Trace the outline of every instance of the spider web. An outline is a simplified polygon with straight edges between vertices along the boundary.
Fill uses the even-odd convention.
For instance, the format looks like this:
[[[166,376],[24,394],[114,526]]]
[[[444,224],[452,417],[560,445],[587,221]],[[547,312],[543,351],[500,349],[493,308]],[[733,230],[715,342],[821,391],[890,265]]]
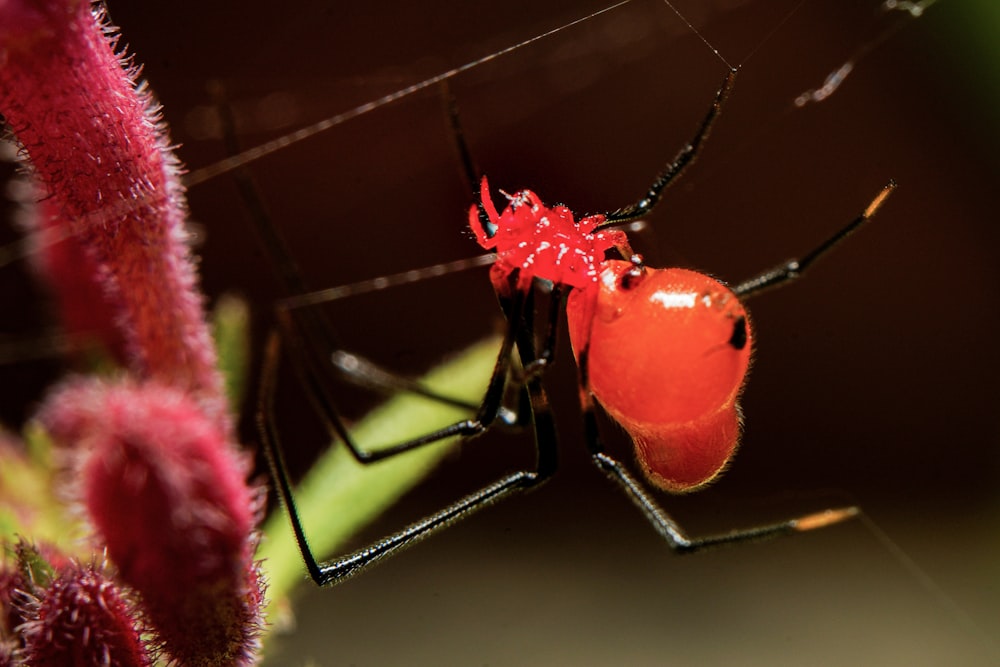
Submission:
[[[192,212],[205,229],[203,269],[209,293],[238,289],[263,308],[282,293],[264,268],[227,174],[207,84],[219,81],[236,114],[246,158],[273,215],[314,286],[338,285],[464,257],[475,251],[463,227],[469,197],[444,120],[436,82],[448,79],[478,165],[503,189],[529,188],[581,211],[611,209],[639,195],[652,175],[689,137],[730,64],[742,68],[736,91],[704,155],[668,196],[640,243],[650,263],[692,266],[735,281],[800,251],[857,212],[890,176],[903,184],[871,231],[831,258],[805,282],[752,305],[761,345],[745,404],[747,439],[724,485],[671,504],[685,522],[704,529],[745,523],[804,504],[860,501],[879,528],[849,527],[808,541],[673,560],[613,493],[571,459],[550,491],[483,515],[453,537],[438,537],[372,576],[309,600],[293,642],[324,664],[662,664],[666,659],[683,664],[989,664],[995,655],[979,634],[1000,627],[996,599],[980,583],[995,578],[995,547],[982,543],[985,528],[995,524],[996,440],[991,372],[1000,368],[989,333],[996,322],[995,232],[963,221],[989,219],[995,162],[948,148],[977,143],[961,119],[974,103],[936,68],[944,56],[930,54],[952,3],[941,3],[915,23],[910,2],[884,13],[878,1],[598,1],[417,5],[306,0],[287,7],[248,1],[232,12],[187,1],[160,7],[112,0],[110,9],[162,101],[190,174]],[[488,330],[496,314],[484,275],[449,284],[414,312],[388,292],[334,314],[362,344],[437,357]],[[887,533],[930,574],[930,594],[872,532]],[[402,343],[388,321],[423,322]],[[929,304],[946,304],[947,324],[919,310]],[[982,353],[948,363],[956,345]],[[577,446],[570,409],[563,438]]]

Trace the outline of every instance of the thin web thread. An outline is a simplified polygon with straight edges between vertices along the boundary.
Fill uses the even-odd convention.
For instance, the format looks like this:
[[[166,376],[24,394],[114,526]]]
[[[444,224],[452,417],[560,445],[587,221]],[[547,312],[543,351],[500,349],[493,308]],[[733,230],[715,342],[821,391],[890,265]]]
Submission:
[[[394,92],[341,113],[332,116],[202,168],[193,170],[181,179],[185,187],[193,187],[308,139],[357,117],[370,112],[532,44],[629,4],[634,0],[623,0],[512,45],[496,51]],[[20,240],[0,247],[0,268],[66,239],[70,235],[67,231],[50,235],[45,243],[31,243],[26,240]],[[97,211],[92,214],[96,219],[90,223],[95,224],[111,215],[127,213],[132,202],[119,202],[110,210]]]
[[[349,110],[332,116],[306,127],[201,169],[191,171],[184,180],[185,185],[190,187],[245,165],[337,126],[345,122],[432,86],[541,40],[629,4],[633,0],[624,0],[545,32],[489,54]]]
[[[514,44],[372,101],[335,115],[205,167],[193,170],[183,178],[184,185],[190,187],[200,184],[305,140],[348,121],[546,38],[630,4],[634,0],[623,0]],[[828,99],[838,90],[857,63],[898,30],[903,21],[890,26],[874,39],[862,45],[840,66],[828,75],[819,87],[805,91],[796,97],[789,110]],[[65,239],[66,233],[50,237],[46,245],[34,244],[21,240],[0,247],[0,268]],[[882,13],[903,12],[910,19],[920,18],[936,0],[923,0],[916,2],[897,0],[885,0],[881,5]],[[728,67],[734,67],[708,39],[668,0],[661,1],[696,35],[715,56]],[[768,32],[736,68],[741,68],[797,12],[805,0],[801,0]],[[115,215],[128,211],[116,210],[132,205],[126,202],[119,202],[114,210],[94,213],[93,225],[109,214]],[[738,146],[730,153],[739,153]]]
[[[715,46],[709,42],[695,26],[668,0],[663,0],[664,4],[668,6],[674,13],[702,42],[705,46],[725,64],[730,69],[734,68]],[[792,9],[788,16],[795,12],[801,4],[801,2],[796,7]],[[787,20],[787,15],[782,22]],[[770,36],[770,33],[765,40]]]
[[[867,514],[863,513],[859,519],[870,533],[885,550],[917,584],[963,628],[981,642],[982,646],[990,652],[1000,662],[1000,645],[992,634],[988,632],[962,607],[898,544]]]

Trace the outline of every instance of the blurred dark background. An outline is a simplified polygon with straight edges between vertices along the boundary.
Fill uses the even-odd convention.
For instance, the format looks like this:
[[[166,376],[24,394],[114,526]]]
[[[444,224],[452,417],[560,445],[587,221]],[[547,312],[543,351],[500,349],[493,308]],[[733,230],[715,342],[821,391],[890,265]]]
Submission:
[[[901,185],[869,228],[826,259],[801,283],[751,302],[759,347],[743,404],[748,423],[742,448],[726,476],[707,491],[664,502],[694,534],[742,526],[851,502],[864,506],[868,519],[789,540],[685,558],[673,557],[620,494],[592,469],[583,452],[570,355],[564,350],[548,384],[560,417],[564,469],[549,486],[473,518],[342,587],[302,595],[297,630],[278,644],[271,664],[359,665],[844,664],[892,665],[997,664],[1000,623],[997,378],[1000,373],[996,193],[998,182],[998,54],[985,46],[1000,24],[990,0],[942,0],[918,20],[880,12],[876,1],[690,2],[673,3],[707,42],[741,70],[737,88],[700,160],[673,189],[634,243],[651,264],[693,267],[734,282],[804,251],[858,213],[891,176]],[[212,119],[211,86],[221,84],[237,118],[240,142],[251,147],[589,15],[603,2],[435,3],[434,9],[399,2],[149,3],[111,0],[110,12],[162,104],[180,155],[192,172],[226,156]],[[494,188],[528,188],[583,213],[614,208],[637,199],[657,170],[690,138],[726,71],[719,57],[661,1],[636,0],[451,78],[469,143]],[[477,254],[465,225],[469,197],[436,88],[430,87],[265,158],[250,166],[269,209],[313,287],[337,285]],[[484,269],[337,304],[329,309],[348,346],[413,373],[497,328],[499,315]],[[254,309],[255,359],[280,287],[271,275],[229,175],[192,186],[189,204],[201,229],[203,285],[212,300],[227,291],[243,295]],[[453,457],[373,535],[435,508],[530,456],[530,439],[493,437]],[[5,422],[16,423],[59,368],[20,358],[4,364]],[[19,267],[7,267],[2,280],[6,335],[38,331],[41,316]],[[325,445],[305,411],[282,414],[294,464],[301,472]],[[791,101],[856,55],[855,70],[831,99],[796,110]],[[288,386],[289,403],[302,403],[298,388]],[[248,419],[244,439],[257,441]]]

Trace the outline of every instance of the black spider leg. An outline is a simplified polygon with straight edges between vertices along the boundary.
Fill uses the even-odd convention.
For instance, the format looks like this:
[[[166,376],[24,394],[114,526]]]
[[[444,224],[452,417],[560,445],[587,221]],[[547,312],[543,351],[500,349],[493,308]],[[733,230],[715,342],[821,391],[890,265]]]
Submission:
[[[643,198],[628,206],[603,214],[606,220],[597,229],[615,226],[634,221],[650,213],[661,200],[663,192],[698,156],[735,84],[738,69],[732,68],[727,73],[717,93],[709,110],[703,119],[695,135],[683,149],[659,172]],[[455,101],[445,80],[441,85],[453,134],[465,175],[474,193],[481,226],[487,231],[492,225],[482,204],[478,173],[465,140]]]
[[[550,296],[549,312],[541,351],[528,363],[522,367],[521,378],[523,380],[541,374],[553,360],[555,351],[558,345],[558,334],[560,321],[565,308],[564,290],[561,285],[556,284],[551,287]]]
[[[738,69],[732,68],[727,73],[718,91],[709,110],[703,119],[694,137],[678,153],[675,157],[657,176],[643,197],[631,205],[603,214],[606,220],[598,229],[619,225],[636,220],[650,213],[660,201],[664,190],[694,162],[709,136],[710,132],[734,86]]]
[[[447,79],[440,83],[441,94],[445,105],[445,110],[449,120],[449,125],[462,168],[463,174],[473,195],[473,200],[477,208],[481,228],[489,235],[492,228],[492,224],[482,203],[481,180],[481,173],[477,168],[467,143],[461,122],[456,99],[452,93]]]
[[[267,353],[272,357],[266,365],[267,371],[263,380],[259,420],[266,455],[274,477],[278,482],[278,491],[288,513],[301,552],[310,575],[318,585],[334,585],[354,576],[385,558],[490,505],[518,492],[532,488],[550,477],[557,468],[557,445],[555,428],[548,402],[538,374],[528,377],[525,386],[530,402],[530,412],[534,426],[537,456],[534,469],[511,473],[455,502],[443,509],[399,531],[353,553],[324,562],[318,562],[310,548],[295,505],[288,473],[281,453],[280,438],[275,422],[273,406],[279,351],[276,337],[272,337]],[[530,294],[515,292],[512,297],[500,299],[523,366],[529,368],[536,358],[532,320],[533,301]]]
[[[600,439],[592,395],[586,390],[581,390],[586,441],[594,464],[622,489],[626,495],[641,511],[656,531],[675,552],[688,553],[712,547],[766,539],[824,527],[854,517],[860,511],[855,507],[838,508],[808,514],[780,522],[701,537],[692,537],[660,507],[650,491],[618,460],[606,452]]]
[[[283,338],[294,347],[291,355],[299,380],[311,390],[307,392],[317,413],[326,420],[326,424],[333,434],[343,440],[355,459],[362,464],[372,463],[454,436],[469,437],[481,434],[493,425],[501,413],[511,370],[512,351],[516,338],[515,326],[509,321],[484,397],[473,418],[458,421],[431,432],[403,442],[363,449],[357,445],[337,415],[330,393],[316,371],[316,360],[308,361],[308,355],[315,354],[316,346],[302,339],[296,322],[279,310],[279,320],[282,324]],[[526,297],[522,292],[514,291],[508,307],[513,312],[523,310]],[[554,335],[548,334],[549,339],[554,340]]]
[[[890,180],[859,215],[812,250],[799,259],[793,259],[741,282],[731,289],[742,299],[746,299],[768,289],[782,286],[798,278],[817,260],[826,254],[869,221],[896,187],[895,181]]]
[[[595,465],[617,484],[640,510],[673,550],[686,553],[717,546],[770,538],[824,527],[856,516],[861,510],[853,506],[824,510],[775,523],[708,536],[692,538],[659,506],[647,488],[634,477],[622,463],[606,453],[600,439],[592,395],[587,388],[585,376],[588,348],[580,353],[579,366],[581,370],[581,401],[585,426],[586,441]],[[764,289],[784,285],[801,276],[808,267],[872,218],[897,185],[891,180],[857,217],[798,260],[792,260],[741,283],[733,289],[742,299],[757,294]]]

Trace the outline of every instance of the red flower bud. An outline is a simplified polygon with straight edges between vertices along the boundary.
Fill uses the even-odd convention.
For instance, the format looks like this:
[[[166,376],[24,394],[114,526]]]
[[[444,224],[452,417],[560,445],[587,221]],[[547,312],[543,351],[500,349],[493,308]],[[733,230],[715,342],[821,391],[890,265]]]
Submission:
[[[74,563],[62,569],[48,587],[36,590],[34,599],[25,605],[27,622],[18,629],[25,643],[19,655],[25,664],[35,667],[86,667],[104,665],[145,667],[152,663],[141,638],[142,624],[137,621],[137,615],[116,583],[95,566],[82,566]]]
[[[102,13],[81,0],[8,0],[0,3],[0,111],[23,148],[46,205],[37,209],[38,251],[48,254],[44,261],[57,291],[79,281],[79,269],[85,269],[96,288],[82,290],[88,300],[99,294],[105,303],[92,307],[112,312],[132,371],[181,388],[199,398],[213,419],[230,428],[215,352],[203,314],[184,224],[186,210],[176,162],[150,95],[135,81],[136,69],[114,52],[115,37],[104,23]],[[89,259],[69,268],[61,264],[74,261],[49,241],[71,237]],[[78,326],[79,306],[67,314],[71,326]],[[119,345],[117,339],[104,341],[113,352]]]
[[[146,613],[170,655],[185,665],[249,664],[257,644],[263,595],[261,578],[253,560],[255,527],[260,495],[245,482],[248,466],[220,429],[189,396],[171,387],[150,383],[142,385],[75,382],[51,396],[41,417],[58,439],[73,438],[83,458],[81,469],[81,499],[123,581],[141,594]]]

